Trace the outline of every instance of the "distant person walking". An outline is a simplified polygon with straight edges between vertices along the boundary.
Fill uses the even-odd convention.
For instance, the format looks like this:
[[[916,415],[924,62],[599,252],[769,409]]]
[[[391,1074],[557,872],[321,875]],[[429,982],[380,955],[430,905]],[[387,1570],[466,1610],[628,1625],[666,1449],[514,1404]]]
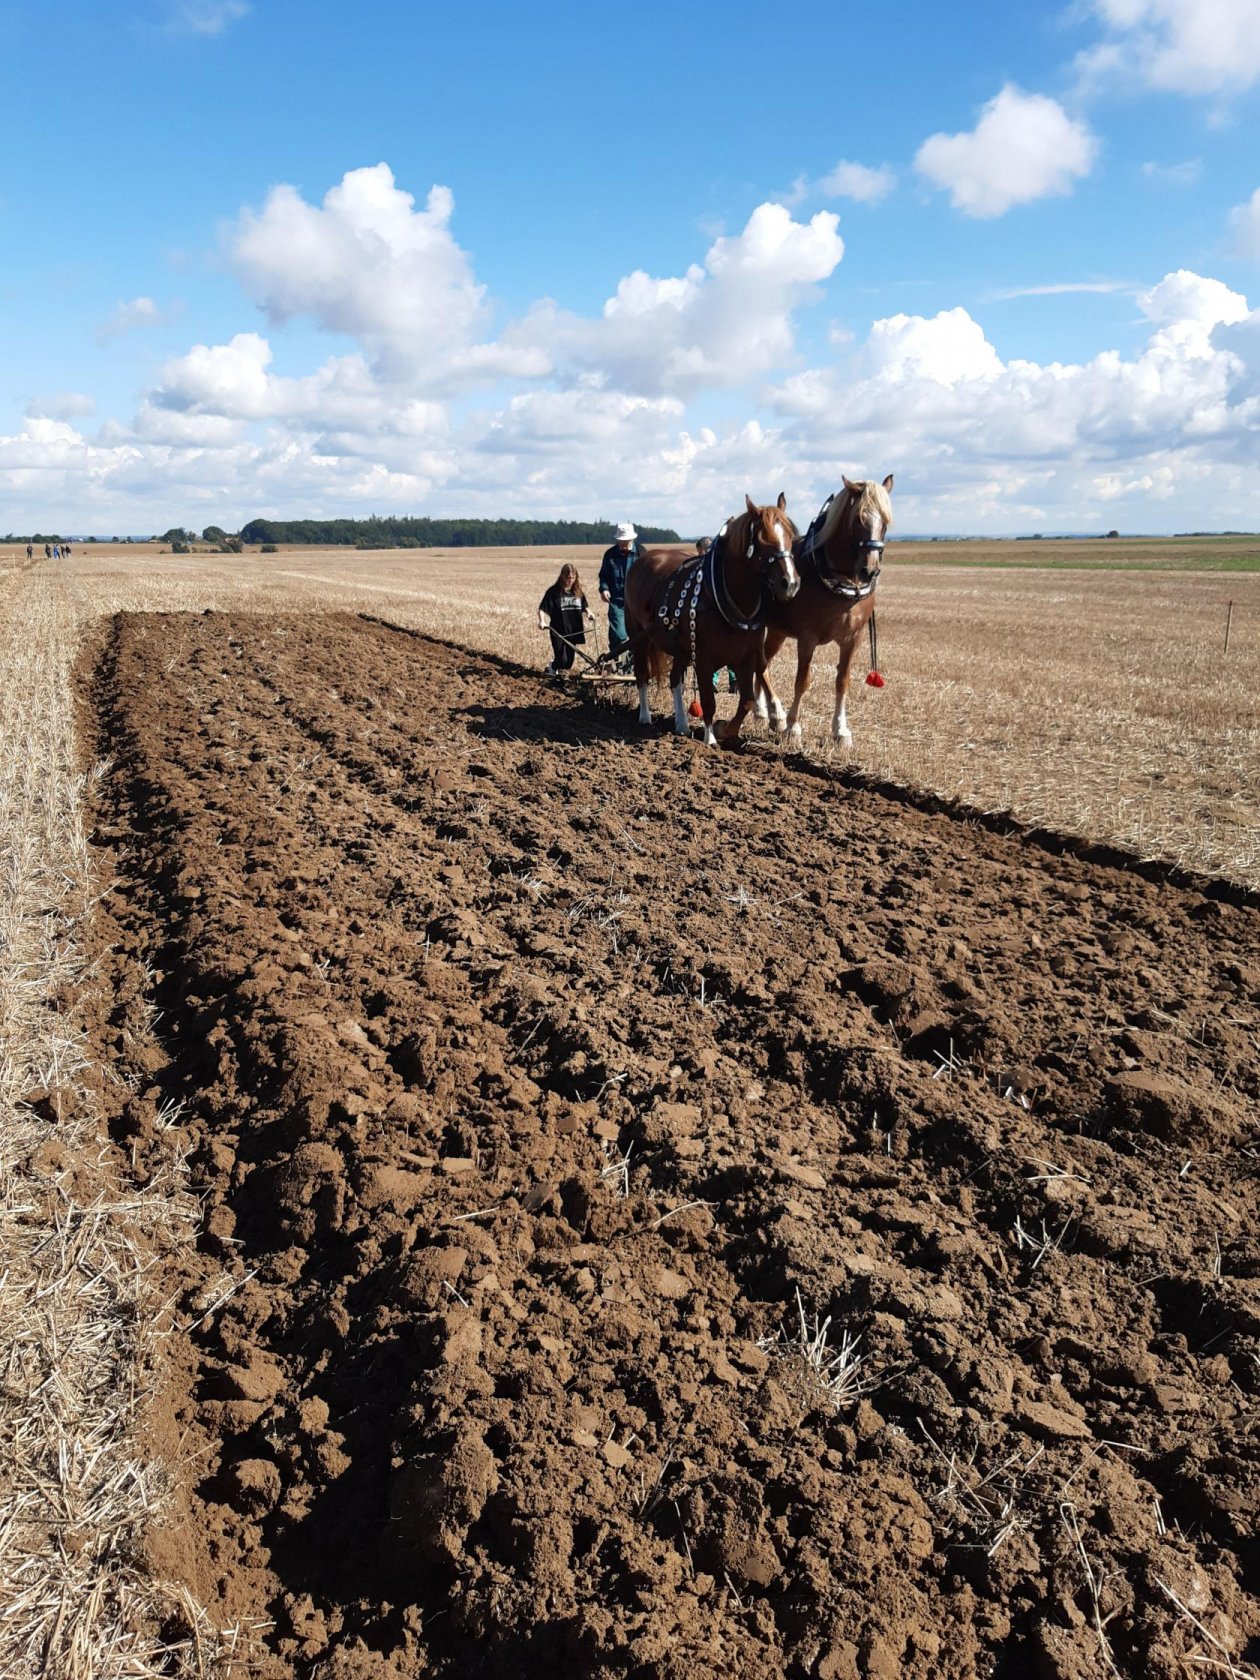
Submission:
[[[585,623],[592,618],[576,567],[566,563],[561,569],[557,579],[544,594],[538,608],[539,628],[550,629],[552,658],[546,669],[548,675],[560,674],[572,668],[575,657],[575,646],[585,642]]]
[[[616,527],[615,542],[603,555],[599,576],[599,587],[601,598],[608,606],[609,654],[614,658],[624,653],[628,645],[624,611],[626,578],[630,568],[639,555],[636,531],[632,523],[621,523]]]
[[[33,561],[33,545],[28,543],[26,546],[26,557],[28,562]]]
[[[44,553],[46,561],[52,559],[52,552],[51,545],[46,543],[44,546]]]

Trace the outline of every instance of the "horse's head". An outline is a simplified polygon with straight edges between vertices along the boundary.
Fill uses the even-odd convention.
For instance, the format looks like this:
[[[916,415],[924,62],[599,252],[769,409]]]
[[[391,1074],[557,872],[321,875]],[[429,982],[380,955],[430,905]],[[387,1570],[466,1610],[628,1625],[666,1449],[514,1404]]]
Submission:
[[[869,593],[880,573],[885,545],[885,535],[892,522],[890,495],[895,480],[890,473],[881,483],[843,479],[843,492],[835,496],[813,546],[814,552],[825,549],[828,570],[855,595]]]
[[[796,528],[786,514],[786,496],[781,492],[776,504],[759,506],[746,494],[748,522],[746,541],[746,557],[775,601],[791,600],[800,589],[800,577],[793,558],[792,548],[797,539]]]

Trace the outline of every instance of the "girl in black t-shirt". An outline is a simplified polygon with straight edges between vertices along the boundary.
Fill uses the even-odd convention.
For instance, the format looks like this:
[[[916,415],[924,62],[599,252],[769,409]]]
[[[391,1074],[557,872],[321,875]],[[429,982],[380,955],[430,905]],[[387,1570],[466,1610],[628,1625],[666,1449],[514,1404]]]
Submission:
[[[539,627],[551,630],[552,660],[547,667],[547,674],[563,673],[573,666],[575,656],[574,645],[585,641],[585,621],[591,617],[576,567],[571,564],[564,564],[556,581],[543,596],[538,609]]]

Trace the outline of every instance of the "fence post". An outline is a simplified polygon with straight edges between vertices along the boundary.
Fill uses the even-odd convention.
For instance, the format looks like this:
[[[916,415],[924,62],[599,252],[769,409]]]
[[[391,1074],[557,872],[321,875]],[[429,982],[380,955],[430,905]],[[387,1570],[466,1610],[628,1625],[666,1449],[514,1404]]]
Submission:
[[[1228,653],[1232,620],[1233,602],[1231,599],[1228,603],[1227,614],[1227,620],[1224,645],[1224,654]]]

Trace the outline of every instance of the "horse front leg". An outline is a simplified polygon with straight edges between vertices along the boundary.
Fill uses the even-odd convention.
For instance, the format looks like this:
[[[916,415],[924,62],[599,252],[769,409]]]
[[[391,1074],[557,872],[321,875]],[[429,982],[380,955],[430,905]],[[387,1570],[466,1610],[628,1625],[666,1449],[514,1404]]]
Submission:
[[[753,708],[758,678],[755,662],[749,660],[735,668],[738,683],[739,703],[734,716],[726,723],[718,726],[718,737],[724,746],[734,745],[738,740],[745,719]]]
[[[707,746],[714,746],[718,744],[718,736],[715,730],[716,692],[714,683],[715,663],[707,657],[698,657],[696,667],[696,675],[704,724],[703,744]]]
[[[690,728],[684,697],[684,692],[687,663],[675,657],[670,676],[670,685],[674,708],[674,729],[677,736],[689,736]]]
[[[639,703],[638,720],[641,725],[650,726],[652,721],[649,693],[651,672],[651,651],[646,637],[640,636],[634,645],[633,655],[634,671],[637,686]]]
[[[786,718],[788,748],[793,751],[801,751],[803,733],[799,718],[803,698],[810,687],[812,662],[817,643],[801,638],[798,642],[798,659],[793,701]]]
[[[787,728],[787,714],[768,677],[768,668],[786,639],[786,632],[776,629],[768,629],[765,638],[765,665],[756,675],[756,714],[759,719],[769,722],[776,733],[782,734]]]
[[[852,665],[858,637],[856,627],[853,633],[840,642],[835,685],[835,706],[832,722],[832,741],[851,748],[853,738],[847,719],[847,699]]]

